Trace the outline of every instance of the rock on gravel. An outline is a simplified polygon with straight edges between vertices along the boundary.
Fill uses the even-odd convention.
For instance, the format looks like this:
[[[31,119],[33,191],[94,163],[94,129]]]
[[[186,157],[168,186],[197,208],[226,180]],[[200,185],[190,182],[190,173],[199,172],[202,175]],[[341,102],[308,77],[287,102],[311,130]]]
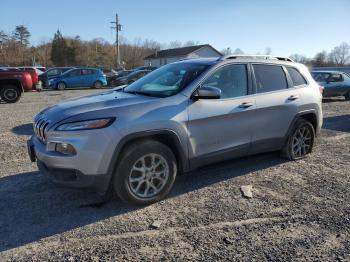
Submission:
[[[248,185],[246,186],[242,186],[240,187],[243,197],[247,198],[251,198],[253,197],[253,193],[252,192],[253,188],[252,185]]]

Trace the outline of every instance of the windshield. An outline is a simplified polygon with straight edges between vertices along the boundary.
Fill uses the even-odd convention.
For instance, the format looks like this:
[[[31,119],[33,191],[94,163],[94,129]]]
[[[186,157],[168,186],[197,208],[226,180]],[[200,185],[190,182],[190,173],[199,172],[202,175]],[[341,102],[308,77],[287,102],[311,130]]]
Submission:
[[[196,63],[187,63],[178,63],[166,65],[150,73],[144,77],[133,83],[124,89],[125,92],[160,97],[164,97],[171,96],[177,93],[190,83],[205,71],[209,66],[209,65],[200,64]]]

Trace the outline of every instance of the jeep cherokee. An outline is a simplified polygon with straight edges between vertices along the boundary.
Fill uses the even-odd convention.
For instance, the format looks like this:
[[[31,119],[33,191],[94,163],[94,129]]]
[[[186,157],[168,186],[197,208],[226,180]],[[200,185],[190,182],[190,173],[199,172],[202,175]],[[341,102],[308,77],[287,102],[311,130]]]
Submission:
[[[263,152],[280,150],[285,157],[292,160],[303,158],[312,151],[316,135],[320,130],[322,123],[321,95],[318,84],[314,80],[305,66],[294,62],[288,58],[265,56],[228,56],[220,58],[185,60],[166,65],[125,87],[59,103],[40,112],[34,119],[35,134],[28,142],[28,149],[31,160],[36,161],[40,171],[50,176],[52,180],[66,185],[82,187],[92,187],[102,194],[113,189],[122,200],[135,204],[148,204],[164,198],[170,191],[177,175],[214,162]]]

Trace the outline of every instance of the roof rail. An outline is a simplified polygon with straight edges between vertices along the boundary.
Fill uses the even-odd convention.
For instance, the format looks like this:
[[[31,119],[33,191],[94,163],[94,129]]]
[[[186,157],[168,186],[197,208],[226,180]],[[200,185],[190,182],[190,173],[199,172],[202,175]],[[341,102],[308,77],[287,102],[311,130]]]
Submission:
[[[246,55],[244,54],[240,55],[236,55],[232,54],[234,55],[228,55],[220,57],[218,60],[236,59],[241,59],[239,58],[248,59],[255,59],[272,60],[278,60],[283,61],[294,62],[293,60],[288,57],[279,56],[265,55]]]

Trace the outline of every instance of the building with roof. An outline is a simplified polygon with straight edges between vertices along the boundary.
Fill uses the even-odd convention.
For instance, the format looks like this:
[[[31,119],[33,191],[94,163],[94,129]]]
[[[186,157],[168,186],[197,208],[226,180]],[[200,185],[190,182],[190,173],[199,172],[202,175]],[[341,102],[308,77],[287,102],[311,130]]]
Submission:
[[[144,58],[144,65],[147,66],[157,67],[180,60],[185,59],[206,58],[219,57],[223,55],[217,50],[208,44],[204,45],[191,46],[185,47],[172,49],[162,50],[156,52],[148,57]]]

